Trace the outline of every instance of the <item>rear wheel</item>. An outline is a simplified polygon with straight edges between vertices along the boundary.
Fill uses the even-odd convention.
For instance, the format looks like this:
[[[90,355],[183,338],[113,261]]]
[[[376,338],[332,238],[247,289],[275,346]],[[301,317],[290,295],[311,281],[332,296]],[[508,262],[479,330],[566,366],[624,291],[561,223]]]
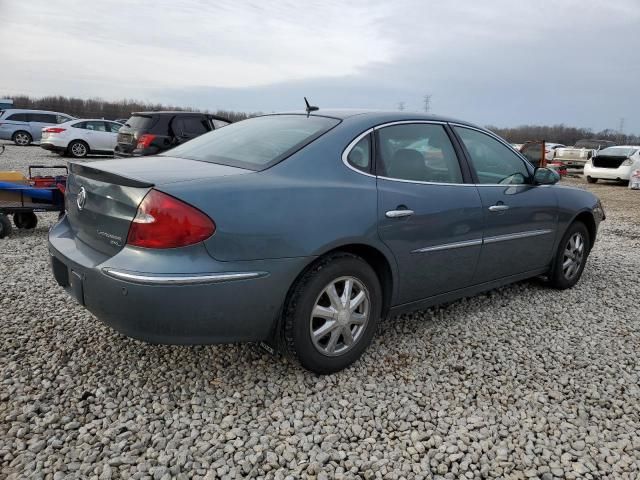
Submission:
[[[26,146],[30,145],[33,139],[32,138],[31,134],[25,131],[18,131],[13,134],[12,139],[16,145],[21,146]]]
[[[284,335],[288,351],[298,359],[303,367],[315,373],[326,374],[337,372],[349,366],[359,358],[369,345],[375,332],[377,322],[381,315],[382,297],[380,283],[374,270],[362,258],[346,253],[337,253],[320,260],[307,271],[298,281],[294,287],[286,306],[284,322]]]
[[[3,238],[9,235],[10,235],[12,228],[11,222],[7,216],[3,214],[0,214],[0,238]]]
[[[32,212],[20,212],[14,214],[13,218],[15,226],[19,229],[34,229],[37,225],[38,220],[36,214]]]
[[[565,289],[573,287],[579,280],[585,267],[587,258],[590,250],[590,237],[587,228],[582,222],[576,221],[568,228],[559,245],[554,262],[553,271],[549,281],[550,285],[558,289]]]
[[[593,184],[597,183],[598,179],[596,178],[590,177],[592,176],[587,176],[586,178],[588,183]]]
[[[77,158],[81,158],[86,157],[89,152],[89,147],[85,142],[78,140],[73,140],[69,145],[67,150],[70,156]]]

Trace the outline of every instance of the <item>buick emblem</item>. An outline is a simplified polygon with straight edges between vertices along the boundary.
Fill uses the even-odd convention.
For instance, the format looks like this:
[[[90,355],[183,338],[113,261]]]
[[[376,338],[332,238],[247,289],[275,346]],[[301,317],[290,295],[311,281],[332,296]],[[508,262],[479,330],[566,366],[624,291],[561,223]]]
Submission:
[[[86,202],[86,191],[84,187],[81,187],[77,196],[76,203],[77,201],[77,206],[79,211],[83,210],[84,206]]]

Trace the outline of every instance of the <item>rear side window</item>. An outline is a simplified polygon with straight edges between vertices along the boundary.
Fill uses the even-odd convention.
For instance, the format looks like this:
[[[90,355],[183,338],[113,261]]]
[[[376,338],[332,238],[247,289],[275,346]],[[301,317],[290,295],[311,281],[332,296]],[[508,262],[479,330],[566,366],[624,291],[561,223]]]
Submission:
[[[221,128],[230,124],[231,123],[223,120],[215,119],[211,119],[211,121],[215,129]]]
[[[348,163],[353,167],[364,172],[370,172],[371,168],[371,135],[369,134],[364,137],[352,148],[347,157]]]
[[[44,123],[57,124],[57,116],[53,114],[48,114],[30,113],[29,115],[28,113],[29,121],[32,121],[30,122]]]
[[[9,115],[6,119],[7,120],[16,121],[20,121],[24,122],[28,121],[27,118],[27,114],[25,113],[17,113]]]
[[[327,117],[299,115],[271,115],[244,120],[200,136],[180,146],[168,151],[161,155],[179,157],[255,170],[263,170],[279,162],[314,140],[338,124],[339,120]]]
[[[529,172],[523,160],[509,148],[489,135],[475,130],[461,127],[454,127],[468,151],[472,163],[481,184],[524,184],[529,182]]]
[[[208,125],[208,120],[203,117],[175,117],[172,127],[176,135],[182,135],[197,136],[210,131],[210,127]]]
[[[432,124],[403,124],[383,128],[378,130],[379,140],[379,160],[378,175],[390,178],[413,181],[436,183],[462,183],[463,179],[457,156],[449,138],[442,125]]]
[[[101,121],[87,121],[85,127],[87,130],[103,132],[106,131],[105,127],[105,123]]]

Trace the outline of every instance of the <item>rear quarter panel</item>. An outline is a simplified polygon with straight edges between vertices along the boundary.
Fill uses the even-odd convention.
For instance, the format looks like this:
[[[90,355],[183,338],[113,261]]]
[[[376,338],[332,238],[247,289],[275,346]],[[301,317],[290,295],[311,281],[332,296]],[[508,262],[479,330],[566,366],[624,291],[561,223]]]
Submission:
[[[316,256],[337,246],[352,243],[364,243],[375,247],[380,244],[376,229],[377,211],[376,179],[352,171],[342,163],[341,152],[352,137],[330,136],[328,134],[267,171],[208,180],[166,185],[159,188],[192,204],[206,212],[216,222],[216,232],[205,244],[212,257],[221,261],[231,261]]]

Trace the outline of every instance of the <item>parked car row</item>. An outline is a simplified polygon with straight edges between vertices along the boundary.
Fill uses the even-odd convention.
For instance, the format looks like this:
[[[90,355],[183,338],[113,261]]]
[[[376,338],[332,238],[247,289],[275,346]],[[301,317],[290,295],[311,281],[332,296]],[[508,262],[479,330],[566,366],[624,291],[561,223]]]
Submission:
[[[136,112],[128,119],[111,120],[99,119],[79,119],[63,113],[34,110],[8,109],[0,112],[0,139],[13,141],[16,145],[25,146],[38,142],[42,148],[79,159],[90,154],[107,154],[119,157],[142,156],[158,154],[203,134],[231,123],[228,119],[210,114],[194,112],[169,111],[159,112]]]

